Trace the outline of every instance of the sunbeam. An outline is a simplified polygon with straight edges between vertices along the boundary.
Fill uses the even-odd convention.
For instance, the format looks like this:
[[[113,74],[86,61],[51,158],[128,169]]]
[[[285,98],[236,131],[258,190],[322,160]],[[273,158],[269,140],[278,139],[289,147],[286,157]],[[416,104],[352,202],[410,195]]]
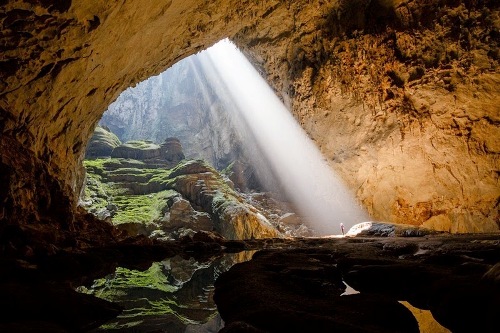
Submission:
[[[340,222],[349,227],[360,222],[367,221],[369,217],[340,179],[328,165],[318,149],[265,81],[247,59],[232,42],[226,39],[221,41],[206,51],[200,54],[202,67],[213,85],[224,85],[228,91],[229,100],[224,98],[231,107],[225,109],[236,112],[235,122],[243,136],[247,145],[256,144],[263,157],[256,153],[248,154],[259,175],[270,174],[269,169],[302,215],[318,235],[340,234]]]

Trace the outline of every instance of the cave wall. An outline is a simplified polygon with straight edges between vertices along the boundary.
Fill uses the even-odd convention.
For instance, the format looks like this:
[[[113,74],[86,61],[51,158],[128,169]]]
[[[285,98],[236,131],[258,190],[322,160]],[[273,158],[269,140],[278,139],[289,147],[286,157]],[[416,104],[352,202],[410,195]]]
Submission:
[[[1,1],[2,53],[0,60],[0,180],[0,220],[23,224],[47,220],[67,228],[75,228],[72,221],[82,180],[81,162],[86,142],[105,109],[124,89],[164,70],[179,60],[209,46],[224,37],[233,37],[262,72],[296,117],[375,218],[424,225],[455,231],[489,231],[499,229],[499,204],[500,104],[498,62],[499,11],[497,1],[421,0],[417,1],[363,0],[238,1],[234,0],[198,1],[65,1],[26,0],[22,1]]]
[[[293,2],[287,12],[274,11],[269,17],[240,32],[235,39],[251,59],[261,68],[301,125],[315,141],[332,165],[343,177],[374,219],[426,226],[435,229],[456,232],[497,231],[500,224],[500,185],[499,180],[500,158],[500,99],[499,52],[500,28],[499,5],[498,1],[392,1],[314,1],[307,3]]]
[[[32,223],[44,219],[38,214],[41,208],[49,220],[71,219],[70,212],[75,210],[83,176],[81,164],[86,143],[103,111],[126,88],[163,71],[177,61],[211,45],[222,38],[233,35],[245,25],[255,21],[265,13],[268,3],[262,4],[251,1],[128,1],[124,2],[104,1],[64,1],[26,0],[26,1],[1,1],[0,18],[2,26],[2,57],[0,61],[0,139],[2,143],[1,161],[2,181],[0,219],[16,223]],[[37,166],[37,171],[18,168],[18,158]],[[66,214],[55,213],[54,207],[69,204]]]

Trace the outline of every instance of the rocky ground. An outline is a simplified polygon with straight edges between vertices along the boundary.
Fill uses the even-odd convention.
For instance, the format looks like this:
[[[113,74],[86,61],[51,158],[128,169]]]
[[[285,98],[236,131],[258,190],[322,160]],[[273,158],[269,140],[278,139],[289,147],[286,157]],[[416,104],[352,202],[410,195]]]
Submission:
[[[421,237],[361,237],[334,239],[301,239],[284,241],[279,247],[275,242],[273,248],[256,253],[251,261],[235,265],[216,281],[215,300],[226,326],[221,332],[468,332],[496,332],[498,311],[500,304],[500,246],[499,235],[454,236],[443,234]],[[431,310],[424,316],[421,310]],[[416,318],[413,313],[421,313]]]
[[[220,332],[281,332],[285,331],[346,332],[419,332],[422,327],[444,327],[453,332],[494,332],[500,300],[500,250],[499,235],[460,235],[436,234],[417,237],[370,237],[271,239],[239,241],[222,239],[210,233],[202,232],[178,241],[160,242],[143,237],[115,242],[83,251],[60,250],[51,255],[38,255],[27,257],[2,256],[2,273],[0,277],[0,302],[4,310],[0,319],[0,330],[7,332],[86,332],[121,314],[123,307],[88,294],[74,291],[79,286],[90,288],[94,280],[115,272],[116,267],[146,271],[151,270],[152,262],[159,262],[178,256],[206,263],[226,253],[235,253],[245,250],[259,250],[250,261],[235,265],[217,278],[214,299],[226,327]],[[414,308],[429,310],[435,320],[421,314],[417,321],[411,313],[421,311]],[[189,271],[173,273],[180,280]],[[429,332],[447,332],[441,328]]]
[[[81,205],[99,218],[105,220],[131,235],[141,234],[155,238],[176,239],[200,231],[215,231],[227,239],[242,239],[290,236],[308,236],[313,232],[303,224],[299,216],[292,212],[290,205],[271,193],[249,191],[249,184],[254,182],[254,175],[248,171],[249,167],[238,161],[230,164],[222,173],[201,160],[186,160],[179,140],[170,137],[161,145],[148,141],[130,141],[124,144],[118,144],[110,149],[110,142],[116,143],[114,134],[107,130],[99,127],[89,143],[89,153],[93,158],[83,161],[86,168],[86,184],[80,201]]]

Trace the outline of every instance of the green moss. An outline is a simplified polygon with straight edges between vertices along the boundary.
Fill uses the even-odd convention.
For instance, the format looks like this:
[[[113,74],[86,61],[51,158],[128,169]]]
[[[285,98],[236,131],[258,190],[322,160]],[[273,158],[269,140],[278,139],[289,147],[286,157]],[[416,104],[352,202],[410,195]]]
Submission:
[[[161,217],[166,205],[166,199],[177,193],[167,190],[171,182],[169,178],[171,171],[166,169],[160,169],[146,168],[143,162],[131,159],[115,158],[100,158],[84,161],[84,165],[87,171],[87,183],[84,192],[83,202],[90,203],[86,208],[92,212],[97,212],[112,203],[119,207],[113,219],[113,223],[118,224],[128,222],[135,222],[150,223]],[[143,195],[130,195],[131,188],[147,191],[162,191]]]
[[[174,309],[181,308],[175,300],[171,299],[170,295],[178,290],[177,286],[170,284],[163,265],[158,262],[154,262],[146,271],[141,271],[118,267],[114,273],[106,278],[95,280],[92,286],[89,289],[80,287],[78,291],[93,295],[112,302],[123,302],[127,308],[118,318],[136,318],[138,320],[122,322],[112,322],[101,327],[108,329],[117,329],[136,326],[142,322],[141,318],[149,316],[173,314],[187,324],[190,320],[179,315]],[[154,299],[145,295],[155,295]],[[137,295],[144,295],[143,297],[137,298]]]
[[[148,180],[154,177],[157,178],[167,178],[170,174],[170,170],[164,169],[153,169],[125,167],[126,168],[119,168],[115,170],[109,172],[106,174],[113,175],[129,175],[133,176],[134,175],[139,176]]]
[[[84,160],[83,164],[87,172],[87,174],[94,174],[103,175],[105,170],[105,163],[110,159],[106,158],[95,158],[97,159],[92,159]]]
[[[107,280],[100,285],[105,287],[95,294],[96,296],[113,301],[113,296],[116,293],[107,294],[106,290],[125,290],[135,288],[144,288],[153,289],[169,293],[176,291],[176,287],[169,284],[167,278],[163,272],[162,265],[156,261],[150,268],[144,271],[132,270],[126,268],[120,267],[117,268],[111,280]],[[96,283],[91,287],[96,289]],[[99,283],[98,280],[95,282]]]
[[[148,182],[150,185],[159,187],[160,188],[173,188],[173,181],[170,177],[171,175],[171,170],[157,170],[159,171],[152,175]]]
[[[103,142],[112,147],[120,146],[121,142],[117,136],[113,133],[99,126],[97,126],[94,131],[94,132],[93,136],[98,140]]]
[[[141,161],[132,159],[116,158],[97,158],[95,159],[87,159],[83,161],[83,164],[86,169],[88,173],[93,173],[97,174],[102,175],[109,170],[118,170],[126,168],[129,169],[144,169],[145,163]]]
[[[145,164],[143,161],[133,159],[121,158],[110,158],[104,163],[104,167],[110,170],[113,169],[123,168],[127,167],[140,168],[144,168]]]
[[[142,195],[119,195],[114,198],[114,202],[118,208],[117,214],[113,218],[113,223],[117,224],[129,222],[135,222],[150,223],[160,218],[166,207],[168,198],[178,194],[175,192],[170,190],[166,190],[157,193]]]
[[[109,171],[109,174],[142,174],[146,173],[148,169],[133,168],[129,167],[125,167],[123,168],[119,168],[115,170]]]
[[[139,321],[132,321],[128,322],[125,324],[120,324],[116,322],[111,323],[100,326],[100,329],[107,330],[118,330],[129,329],[135,326],[140,325],[143,321],[141,320],[137,320]]]
[[[102,177],[98,174],[87,172],[87,176],[86,185],[84,190],[83,201],[91,204],[86,207],[89,211],[97,211],[107,206],[110,198],[116,191],[111,185],[106,183],[102,181]]]
[[[134,140],[126,142],[121,146],[123,146],[135,149],[158,149],[160,146],[150,141],[146,140]]]

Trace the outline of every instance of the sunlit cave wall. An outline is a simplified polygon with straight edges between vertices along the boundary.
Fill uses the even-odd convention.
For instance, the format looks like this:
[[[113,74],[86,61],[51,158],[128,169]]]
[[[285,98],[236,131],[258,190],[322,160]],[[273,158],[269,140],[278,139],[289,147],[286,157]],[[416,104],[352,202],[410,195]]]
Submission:
[[[331,164],[349,184],[374,219],[413,224],[453,232],[472,232],[497,231],[500,224],[500,187],[499,180],[500,158],[500,77],[498,68],[499,54],[499,3],[494,1],[357,1],[316,2],[309,7],[299,2],[291,3],[287,12],[276,10],[255,25],[240,32],[234,39],[267,78],[303,127],[315,141]]]
[[[207,47],[224,37],[232,37],[267,79],[374,218],[402,223],[421,224],[442,230],[475,232],[498,230],[499,208],[500,101],[498,63],[499,1],[416,0],[400,1],[379,0],[217,1],[154,1],[138,0],[122,2],[102,1],[18,1],[1,2],[2,48],[0,87],[1,181],[4,186],[0,191],[0,218],[21,223],[72,214],[82,181],[81,162],[86,143],[103,112],[126,88],[161,72],[183,58]]]

